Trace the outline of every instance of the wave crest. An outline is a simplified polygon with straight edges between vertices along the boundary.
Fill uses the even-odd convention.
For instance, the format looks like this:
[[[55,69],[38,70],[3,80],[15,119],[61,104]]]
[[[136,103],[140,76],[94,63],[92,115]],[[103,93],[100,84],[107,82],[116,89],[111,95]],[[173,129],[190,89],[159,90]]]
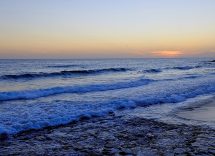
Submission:
[[[39,73],[26,73],[26,74],[6,75],[1,76],[1,79],[31,79],[47,77],[60,76],[65,76],[76,75],[97,74],[111,72],[124,72],[130,70],[126,68],[108,68],[106,69],[99,69],[83,70],[75,70],[67,71],[63,71],[48,73],[41,72]]]
[[[135,87],[136,87],[148,84],[149,83],[154,81],[150,79],[138,79],[138,80],[126,82],[120,82],[112,84],[96,84],[92,85],[74,86],[56,87],[44,89],[27,90],[19,91],[4,92],[0,92],[0,101],[17,100],[24,99],[22,100],[33,99],[53,95],[65,93],[82,93],[99,91],[103,91],[121,89]]]
[[[169,69],[183,70],[190,70],[191,69],[200,68],[202,66],[179,66],[175,67]]]
[[[145,73],[159,73],[163,71],[160,69],[147,69],[149,70],[144,70]]]

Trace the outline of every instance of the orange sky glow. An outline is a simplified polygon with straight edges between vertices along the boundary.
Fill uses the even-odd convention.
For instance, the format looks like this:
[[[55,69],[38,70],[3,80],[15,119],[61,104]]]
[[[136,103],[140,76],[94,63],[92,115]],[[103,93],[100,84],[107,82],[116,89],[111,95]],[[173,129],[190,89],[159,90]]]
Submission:
[[[179,51],[175,51],[171,50],[172,51],[166,50],[162,51],[158,51],[152,52],[155,56],[160,57],[165,57],[170,58],[179,57],[184,54],[182,53],[184,52]]]

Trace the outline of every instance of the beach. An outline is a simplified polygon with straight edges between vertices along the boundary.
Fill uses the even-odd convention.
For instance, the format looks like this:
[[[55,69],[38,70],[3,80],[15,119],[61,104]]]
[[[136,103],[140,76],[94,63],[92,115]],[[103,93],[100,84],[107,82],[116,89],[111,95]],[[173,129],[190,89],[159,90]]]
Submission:
[[[86,118],[83,117],[80,121],[71,123],[67,125],[54,127],[50,127],[39,130],[34,130],[17,134],[13,137],[0,142],[1,155],[11,155],[15,154],[22,155],[215,155],[215,129],[207,126],[184,124],[178,123],[172,124],[136,116],[134,115],[126,115],[126,110],[124,115],[112,113],[104,117]],[[185,117],[187,117],[187,113],[181,113],[185,109],[180,109],[181,111],[178,115]],[[190,114],[195,114],[195,108]],[[193,108],[193,104],[189,106]],[[121,110],[122,113],[125,110]],[[203,109],[204,105],[201,106]],[[129,110],[132,111],[136,110]]]
[[[215,130],[196,126],[178,125],[171,125],[141,118],[133,118],[124,120],[123,117],[113,117],[109,117],[94,119],[89,123],[89,121],[83,121],[80,123],[69,124],[69,125],[52,129],[52,128],[20,134],[14,138],[4,141],[0,143],[1,155],[11,155],[15,154],[22,155],[96,155],[168,155],[176,155],[180,154],[189,155],[215,155]]]

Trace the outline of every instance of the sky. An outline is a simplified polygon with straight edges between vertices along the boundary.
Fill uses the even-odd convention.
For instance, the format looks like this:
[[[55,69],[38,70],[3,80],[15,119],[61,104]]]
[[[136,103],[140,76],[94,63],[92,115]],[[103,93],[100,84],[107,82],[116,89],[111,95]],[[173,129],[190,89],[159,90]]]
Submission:
[[[168,57],[215,57],[215,0],[0,0],[0,58],[86,58],[90,57],[94,58],[101,57],[121,58],[134,57]]]

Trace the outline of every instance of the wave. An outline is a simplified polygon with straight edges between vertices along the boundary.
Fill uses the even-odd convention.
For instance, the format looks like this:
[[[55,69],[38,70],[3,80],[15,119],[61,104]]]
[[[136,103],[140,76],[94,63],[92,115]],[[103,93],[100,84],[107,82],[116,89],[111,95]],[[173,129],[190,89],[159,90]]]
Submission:
[[[10,74],[12,75],[4,75],[0,77],[2,79],[7,79],[5,80],[12,79],[32,79],[45,77],[62,76],[78,75],[82,75],[97,74],[111,72],[124,72],[130,70],[126,68],[107,68],[105,69],[99,69],[83,70],[75,70],[67,71],[63,71],[48,73],[41,72],[39,73],[30,73],[14,75]]]
[[[147,79],[138,79],[138,80],[126,82],[120,82],[112,84],[100,84],[76,86],[72,86],[56,87],[44,89],[26,90],[20,91],[0,92],[0,101],[19,100],[35,99],[36,98],[45,97],[58,94],[67,93],[83,93],[90,92],[103,91],[121,89],[135,87],[142,86],[154,81],[155,80]]]
[[[21,105],[13,105],[10,110],[7,107],[7,112],[3,111],[1,117],[0,115],[0,120],[4,119],[7,123],[0,122],[0,133],[5,134],[15,134],[24,131],[34,129],[41,129],[46,127],[67,124],[73,121],[77,121],[83,118],[89,118],[97,116],[104,116],[117,110],[124,109],[134,108],[139,106],[142,107],[154,104],[171,103],[176,103],[185,101],[190,98],[194,98],[198,96],[215,92],[214,82],[215,83],[213,76],[212,78],[207,78],[203,80],[200,80],[198,84],[194,83],[193,84],[188,83],[176,82],[170,83],[168,82],[162,85],[158,85],[150,86],[151,90],[145,89],[138,93],[136,92],[130,96],[119,97],[116,99],[110,99],[106,101],[90,102],[83,101],[83,103],[74,104],[74,101],[53,101],[49,104],[45,103],[40,103],[36,102],[31,104]],[[157,91],[157,87],[160,87],[159,91]],[[6,124],[9,122],[11,124]]]
[[[76,67],[80,66],[81,65],[50,65],[46,67],[55,68],[63,68]]]
[[[125,82],[120,82],[108,84],[99,84],[81,85],[69,86],[57,87],[41,89],[29,90],[14,91],[6,92],[0,92],[0,101],[20,100],[37,99],[35,98],[45,97],[58,94],[69,93],[82,93],[93,92],[104,91],[121,89],[137,87],[149,84],[149,83],[161,81],[175,81],[189,79],[193,79],[201,77],[200,75],[191,75],[187,76],[174,79],[164,79],[160,80],[146,79],[140,78],[136,80]]]
[[[200,66],[178,66],[174,67],[170,67],[166,68],[163,69],[167,69],[170,70],[168,69],[172,70],[170,69],[179,70],[188,70],[202,67]],[[162,69],[158,69],[160,68],[156,69],[152,68],[153,69],[147,69],[142,72],[147,73],[158,73],[162,72]]]
[[[159,73],[163,71],[160,69],[147,69],[149,70],[144,70],[145,73]]]
[[[182,70],[188,70],[202,67],[200,66],[176,66],[178,67],[169,68],[167,69],[171,69]]]

